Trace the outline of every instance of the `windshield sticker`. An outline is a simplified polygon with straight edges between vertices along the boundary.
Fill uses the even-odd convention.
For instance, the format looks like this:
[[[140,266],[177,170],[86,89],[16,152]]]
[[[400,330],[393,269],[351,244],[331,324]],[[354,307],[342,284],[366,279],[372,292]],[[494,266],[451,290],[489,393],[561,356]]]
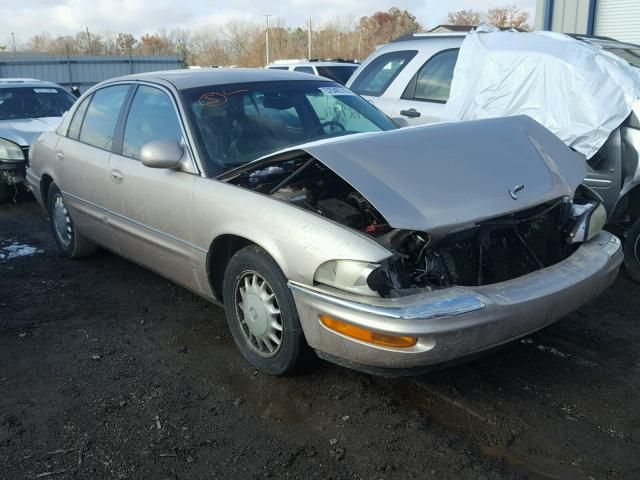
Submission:
[[[220,107],[226,104],[228,100],[228,96],[239,93],[243,93],[249,91],[245,89],[246,90],[239,90],[231,92],[214,92],[206,93],[200,96],[199,100],[199,104],[205,107],[213,108]]]
[[[32,90],[36,93],[58,93],[58,91],[56,89],[52,88],[35,88]]]
[[[348,89],[344,87],[318,87],[319,90],[328,96],[357,96],[353,92]]]

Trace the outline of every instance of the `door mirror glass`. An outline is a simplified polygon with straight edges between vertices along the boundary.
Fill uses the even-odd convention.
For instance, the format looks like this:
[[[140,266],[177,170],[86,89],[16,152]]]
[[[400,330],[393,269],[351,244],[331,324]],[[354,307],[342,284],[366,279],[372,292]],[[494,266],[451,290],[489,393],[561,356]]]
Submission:
[[[143,165],[152,168],[159,168],[170,169],[175,168],[179,165],[184,153],[184,148],[177,140],[154,140],[143,145],[140,152],[140,159]]]

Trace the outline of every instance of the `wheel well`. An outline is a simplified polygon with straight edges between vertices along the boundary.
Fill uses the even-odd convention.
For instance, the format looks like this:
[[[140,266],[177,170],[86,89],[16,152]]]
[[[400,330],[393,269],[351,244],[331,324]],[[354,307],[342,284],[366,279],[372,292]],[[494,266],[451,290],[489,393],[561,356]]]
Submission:
[[[632,223],[638,218],[640,218],[640,185],[635,185],[630,191],[626,193],[624,197],[619,200],[614,210],[610,216],[613,221],[624,218],[625,214],[629,215],[630,223]]]
[[[41,179],[40,184],[40,190],[43,201],[43,202],[46,206],[47,204],[48,198],[47,200],[48,190],[50,185],[53,181],[52,177],[46,174],[44,174]]]
[[[223,301],[223,286],[224,274],[228,263],[231,258],[236,252],[245,247],[255,243],[243,237],[229,234],[225,234],[218,237],[213,241],[210,247],[207,262],[207,271],[210,285],[215,295],[219,300]]]

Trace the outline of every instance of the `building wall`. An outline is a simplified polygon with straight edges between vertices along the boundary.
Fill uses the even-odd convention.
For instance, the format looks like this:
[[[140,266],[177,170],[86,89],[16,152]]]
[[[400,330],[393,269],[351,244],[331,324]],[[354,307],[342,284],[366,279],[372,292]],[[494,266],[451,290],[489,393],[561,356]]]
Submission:
[[[537,0],[536,6],[535,29],[540,30],[546,29],[545,21],[548,13],[547,6],[552,5],[552,12],[551,25],[549,30],[558,32],[586,34],[588,30],[590,0],[554,0],[550,2],[547,0]]]
[[[610,37],[623,41],[640,44],[640,0],[536,0],[535,30],[551,30],[556,32],[586,34]],[[548,15],[550,5],[552,14]]]
[[[53,82],[69,88],[73,85],[79,87],[82,92],[95,84],[114,77],[136,73],[163,70],[170,70],[182,68],[182,64],[177,56],[64,56],[57,56],[42,54],[33,54],[19,53],[15,56],[11,53],[0,53],[0,78],[33,78]]]

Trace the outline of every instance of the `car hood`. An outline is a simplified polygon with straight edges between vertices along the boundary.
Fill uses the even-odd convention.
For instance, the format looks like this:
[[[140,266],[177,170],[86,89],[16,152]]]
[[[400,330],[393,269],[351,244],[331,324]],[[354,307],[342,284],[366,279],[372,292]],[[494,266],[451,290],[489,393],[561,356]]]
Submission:
[[[0,138],[4,138],[13,142],[23,147],[29,146],[36,137],[43,132],[55,129],[60,123],[63,117],[45,117],[41,118],[14,119],[6,120],[0,120]]]
[[[566,146],[550,132],[532,119],[521,116],[514,117],[414,127],[366,135],[356,135],[299,146],[297,150],[304,150],[335,172],[366,197],[394,228],[425,231],[435,235],[442,234],[488,219],[526,209],[563,196],[571,196],[584,178],[586,171],[584,159]]]

